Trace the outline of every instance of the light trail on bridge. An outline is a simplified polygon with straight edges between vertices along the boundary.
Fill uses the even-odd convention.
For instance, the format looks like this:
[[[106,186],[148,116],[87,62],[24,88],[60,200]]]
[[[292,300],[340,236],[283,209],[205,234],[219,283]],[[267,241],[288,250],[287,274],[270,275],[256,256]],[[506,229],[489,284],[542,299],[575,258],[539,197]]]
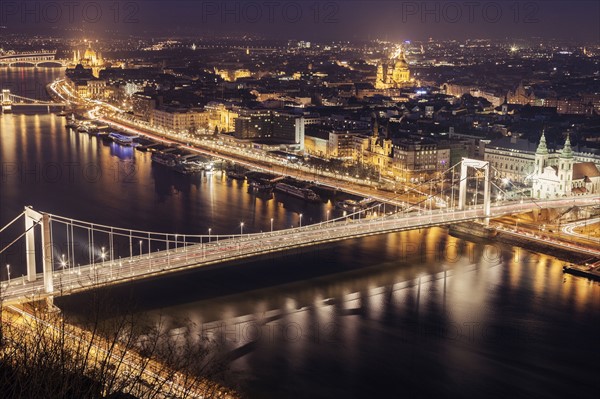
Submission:
[[[600,244],[600,237],[590,237],[589,235],[578,233],[574,231],[576,228],[583,227],[600,223],[600,217],[592,219],[574,222],[563,225],[562,230],[563,233],[577,237],[586,240],[594,241]]]

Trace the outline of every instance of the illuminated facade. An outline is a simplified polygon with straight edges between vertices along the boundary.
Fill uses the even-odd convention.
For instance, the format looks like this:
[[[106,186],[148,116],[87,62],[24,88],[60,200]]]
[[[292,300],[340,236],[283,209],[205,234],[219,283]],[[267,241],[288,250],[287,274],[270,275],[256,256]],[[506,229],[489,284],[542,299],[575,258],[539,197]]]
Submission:
[[[215,68],[215,74],[220,76],[226,81],[230,82],[234,82],[241,78],[248,78],[252,76],[252,73],[247,69],[221,69]]]
[[[410,77],[410,72],[403,51],[399,50],[389,59],[379,63],[377,69],[377,76],[375,86],[376,89],[380,89],[401,88],[411,82]]]
[[[218,131],[219,132],[233,132],[235,129],[235,120],[239,115],[238,108],[218,102],[210,102],[204,107],[208,114],[208,129],[212,132]]]
[[[243,110],[239,116],[235,120],[234,136],[238,139],[265,141],[277,143],[284,143],[295,144],[296,150],[304,150],[305,126],[304,117],[293,114],[265,109],[259,110]]]
[[[208,114],[201,109],[184,109],[165,107],[152,110],[152,118],[151,118],[153,126],[161,127],[165,129],[180,133],[187,133],[196,134],[203,131],[203,129],[207,124]]]
[[[543,132],[541,139],[535,154],[535,169],[533,180],[532,197],[540,199],[547,199],[582,194],[594,194],[600,192],[600,171],[596,165],[592,162],[575,162],[574,155],[571,147],[570,138],[567,136],[565,143],[556,163],[552,164],[550,154],[547,148],[546,141]]]
[[[409,181],[413,182],[420,181],[431,178],[438,172],[446,170],[450,163],[451,150],[448,147],[440,145],[434,141],[420,138],[418,139],[400,139],[394,141],[393,149],[392,170],[395,177],[401,181]]]
[[[363,152],[363,163],[376,167],[381,172],[386,172],[391,170],[390,166],[392,161],[392,141],[387,138],[387,126],[384,137],[379,135],[379,125],[376,119],[373,126],[373,135],[368,139],[366,147]]]
[[[91,44],[88,44],[88,46],[83,54],[79,49],[73,51],[73,65],[81,65],[87,69],[92,69],[93,74],[97,79],[99,76],[99,72],[105,68],[105,63],[103,58],[100,52],[97,52],[91,48]]]

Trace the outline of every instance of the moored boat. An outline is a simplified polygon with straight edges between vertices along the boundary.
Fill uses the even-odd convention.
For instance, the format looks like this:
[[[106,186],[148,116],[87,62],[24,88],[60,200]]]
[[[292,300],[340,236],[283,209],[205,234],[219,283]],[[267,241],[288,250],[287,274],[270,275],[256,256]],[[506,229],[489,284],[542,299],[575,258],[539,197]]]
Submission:
[[[192,174],[201,172],[204,168],[202,165],[195,162],[178,161],[174,167],[173,168],[175,171],[184,174]]]
[[[119,133],[113,132],[108,135],[115,143],[116,143],[120,145],[127,146],[131,146],[136,145],[134,141],[135,137],[126,135]]]
[[[362,210],[368,208],[372,206],[376,203],[376,200],[369,198],[365,198],[365,199],[358,201],[350,199],[345,200],[336,202],[335,205],[339,209],[347,211],[353,211]]]
[[[151,157],[151,160],[156,163],[169,167],[174,167],[177,165],[177,161],[175,156],[171,154],[159,152],[154,152]]]
[[[253,181],[250,183],[250,187],[258,191],[269,191],[273,190],[274,186],[273,184],[266,182]]]
[[[227,177],[230,178],[238,180],[245,180],[246,178],[245,174],[240,172],[237,172],[233,170],[228,170],[226,173]]]
[[[320,197],[313,191],[309,189],[305,188],[300,188],[289,184],[283,183],[277,183],[274,188],[279,191],[308,201],[315,202],[320,201]]]

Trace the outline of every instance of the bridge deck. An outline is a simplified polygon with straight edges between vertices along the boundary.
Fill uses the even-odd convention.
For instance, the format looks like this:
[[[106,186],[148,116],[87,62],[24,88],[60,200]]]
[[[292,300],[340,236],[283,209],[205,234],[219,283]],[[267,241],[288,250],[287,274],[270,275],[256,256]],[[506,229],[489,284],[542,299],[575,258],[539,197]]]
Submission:
[[[481,206],[466,210],[436,210],[417,214],[397,215],[357,220],[346,220],[327,222],[297,228],[264,233],[248,234],[229,239],[200,244],[188,245],[184,248],[165,250],[147,255],[138,255],[121,259],[115,259],[65,270],[53,272],[55,292],[44,292],[43,274],[38,274],[38,281],[27,282],[25,278],[12,279],[10,285],[4,284],[2,288],[3,303],[11,304],[44,297],[66,295],[99,287],[150,278],[178,271],[254,257],[261,255],[358,237],[458,223],[485,217],[484,210]],[[581,206],[598,205],[598,198],[582,197],[566,199],[539,201],[538,206],[552,208],[576,205]],[[492,207],[492,217],[529,211],[533,206],[529,203],[512,202]]]

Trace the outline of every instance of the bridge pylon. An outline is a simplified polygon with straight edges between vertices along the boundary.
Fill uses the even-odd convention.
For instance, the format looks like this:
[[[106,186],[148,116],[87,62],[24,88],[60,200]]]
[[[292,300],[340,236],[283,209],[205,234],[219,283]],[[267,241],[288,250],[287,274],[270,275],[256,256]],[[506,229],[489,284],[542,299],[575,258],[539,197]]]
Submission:
[[[489,218],[491,215],[491,195],[490,172],[490,167],[489,163],[490,162],[466,158],[462,158],[461,165],[461,169],[459,189],[459,199],[458,210],[466,210],[467,184],[467,172],[469,167],[479,170],[484,169],[484,200],[483,204],[485,219],[485,225],[489,224]]]
[[[4,112],[10,112],[12,108],[12,100],[10,90],[6,89],[2,89],[1,104],[1,110]]]
[[[44,283],[44,291],[49,294],[54,293],[53,274],[53,257],[52,252],[53,246],[50,227],[50,215],[41,213],[36,211],[31,207],[26,206],[24,209],[26,236],[26,253],[27,275],[27,281],[31,282],[36,281],[37,277],[36,266],[35,226],[41,225],[42,249],[42,267]]]

